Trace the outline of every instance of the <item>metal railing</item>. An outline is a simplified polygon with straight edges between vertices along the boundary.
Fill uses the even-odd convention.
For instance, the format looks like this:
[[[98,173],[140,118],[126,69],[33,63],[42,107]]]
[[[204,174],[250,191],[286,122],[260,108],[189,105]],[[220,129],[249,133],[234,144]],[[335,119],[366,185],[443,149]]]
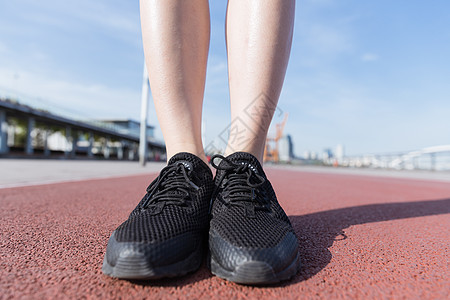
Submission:
[[[401,170],[423,170],[446,171],[450,171],[450,145],[442,145],[440,146],[435,146],[407,152],[383,154],[373,154],[354,156],[348,156],[341,159],[338,163],[340,166],[355,167],[378,168]],[[332,158],[329,163],[332,164]]]

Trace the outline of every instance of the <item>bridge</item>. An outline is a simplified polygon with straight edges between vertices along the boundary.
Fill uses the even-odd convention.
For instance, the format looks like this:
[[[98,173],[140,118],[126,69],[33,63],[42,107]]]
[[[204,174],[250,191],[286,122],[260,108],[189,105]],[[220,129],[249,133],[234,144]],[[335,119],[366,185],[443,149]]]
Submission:
[[[134,160],[138,158],[139,134],[139,123],[131,120],[124,120],[120,122],[112,121],[77,120],[54,114],[48,111],[31,107],[9,99],[0,99],[0,156],[32,156],[41,155],[48,157],[60,154],[67,158],[73,158],[80,156],[91,158],[95,156],[99,157]],[[163,159],[165,151],[165,144],[154,139],[150,134],[147,138],[149,159]],[[59,133],[59,148],[53,150],[49,142],[55,132]],[[13,124],[13,120],[24,124],[24,130]],[[15,140],[15,135],[23,136],[23,142]],[[153,126],[148,126],[147,131],[153,131]]]
[[[348,156],[343,158],[339,163],[340,166],[355,167],[380,168],[402,170],[432,170],[439,171],[450,170],[450,145],[441,145],[437,146],[428,147],[418,150],[398,153],[378,154],[371,154],[355,156]],[[332,160],[328,163],[332,165]]]
[[[423,156],[428,156],[430,161],[429,160],[430,169],[436,169],[437,161],[437,155],[442,154],[446,154],[450,156],[450,145],[442,145],[440,146],[436,146],[424,148],[420,150],[416,151],[412,151],[405,154],[400,157],[395,159],[390,162],[390,167],[396,169],[415,169],[419,168],[419,159],[425,157]]]

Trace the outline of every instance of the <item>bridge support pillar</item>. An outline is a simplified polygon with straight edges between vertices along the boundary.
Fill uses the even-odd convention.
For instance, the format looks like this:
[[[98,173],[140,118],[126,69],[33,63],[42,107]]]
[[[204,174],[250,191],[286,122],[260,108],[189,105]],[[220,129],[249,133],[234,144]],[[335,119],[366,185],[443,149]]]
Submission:
[[[131,143],[133,144],[129,145],[128,150],[128,159],[130,160],[134,160],[136,155],[136,150],[137,148],[135,143]]]
[[[430,158],[431,166],[430,166],[432,171],[436,171],[436,153],[430,153]]]
[[[109,159],[110,155],[110,138],[106,138],[105,140],[104,153],[103,152],[105,160],[106,159]]]
[[[0,110],[0,154],[3,154],[8,152],[9,148],[8,149],[7,138],[7,133],[8,125],[6,119],[6,112],[2,110]]]
[[[91,132],[89,132],[89,136],[88,141],[89,141],[88,150],[88,157],[94,157],[94,153],[92,153],[92,149],[94,146],[94,134]]]
[[[76,131],[73,131],[71,139],[72,141],[72,146],[70,155],[72,159],[73,158],[76,156],[77,147],[79,136],[79,132],[75,130]]]
[[[89,137],[88,139],[89,143],[87,151],[87,156],[89,157],[93,157],[93,153],[92,150],[94,142],[94,137],[92,132],[89,132]]]
[[[73,139],[71,129],[71,127],[67,126],[65,129],[65,134],[66,142],[67,140],[66,146],[64,150],[64,154],[66,158],[69,157],[72,151],[73,147]]]
[[[123,153],[123,147],[124,141],[120,141],[120,145],[117,150],[117,158],[120,160],[122,160],[124,156]]]
[[[50,132],[48,128],[45,127],[44,130],[44,154],[45,156],[49,156],[50,154],[50,149],[48,147],[48,142],[49,132]]]
[[[26,154],[30,155],[34,153],[34,151],[32,143],[32,138],[31,134],[35,126],[35,119],[31,117],[28,118],[27,127],[26,139],[25,152]]]

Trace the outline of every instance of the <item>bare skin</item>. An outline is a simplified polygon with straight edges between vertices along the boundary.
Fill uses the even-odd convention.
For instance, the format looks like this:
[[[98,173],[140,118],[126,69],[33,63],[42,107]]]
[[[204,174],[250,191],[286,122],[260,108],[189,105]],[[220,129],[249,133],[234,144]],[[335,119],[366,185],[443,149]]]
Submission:
[[[280,94],[284,79],[292,42],[295,5],[295,0],[270,0],[266,1],[258,0],[228,0],[226,29],[231,109],[231,119],[236,125],[236,133],[243,132],[237,136],[230,135],[225,155],[240,151],[251,153],[262,162],[266,137]]]
[[[209,6],[206,0],[179,1],[175,0],[141,0],[141,19],[145,54],[152,92],[158,117],[166,144],[168,158],[179,152],[190,152],[206,160],[201,139],[201,119],[210,31]],[[232,127],[225,155],[240,151],[249,152],[262,161],[266,135],[276,107],[284,79],[292,41],[295,0],[229,0],[227,11],[227,22],[226,29],[230,92]]]
[[[195,154],[206,161],[201,138],[202,105],[203,101],[210,30],[209,4],[207,0],[191,0],[187,1],[171,0],[142,0],[140,3],[141,21],[144,49],[150,84],[158,118],[166,144],[167,155],[168,159],[179,152],[187,152]]]

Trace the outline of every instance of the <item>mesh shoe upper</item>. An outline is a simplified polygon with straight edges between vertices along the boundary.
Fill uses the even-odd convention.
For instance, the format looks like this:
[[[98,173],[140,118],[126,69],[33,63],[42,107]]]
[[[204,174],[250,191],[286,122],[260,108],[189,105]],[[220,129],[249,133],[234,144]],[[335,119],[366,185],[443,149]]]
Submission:
[[[297,273],[300,261],[298,250],[298,240],[288,218],[278,203],[275,193],[260,164],[253,155],[242,152],[237,152],[227,157],[219,156],[213,157],[212,163],[217,169],[215,188],[212,199],[210,228],[209,233],[209,248],[208,263],[212,273],[220,277],[234,282],[248,284],[260,284],[273,283],[288,279]],[[222,162],[217,166],[213,160],[218,157],[222,157]]]
[[[210,234],[213,233],[234,246],[252,249],[271,248],[276,246],[290,232],[295,234],[288,218],[276,199],[276,195],[259,162],[255,157],[247,153],[237,152],[225,158],[220,156],[222,160],[218,166],[212,163],[218,169],[215,181],[216,189],[213,196],[213,201],[211,209]]]
[[[163,169],[158,177],[147,187],[147,193],[130,215],[128,219],[115,230],[115,239],[119,242],[141,242],[154,243],[165,241],[181,235],[189,234],[200,235],[204,234],[208,227],[208,209],[210,197],[213,189],[213,183],[211,170],[204,162],[194,155],[187,153],[179,153],[170,159],[167,166]]]

